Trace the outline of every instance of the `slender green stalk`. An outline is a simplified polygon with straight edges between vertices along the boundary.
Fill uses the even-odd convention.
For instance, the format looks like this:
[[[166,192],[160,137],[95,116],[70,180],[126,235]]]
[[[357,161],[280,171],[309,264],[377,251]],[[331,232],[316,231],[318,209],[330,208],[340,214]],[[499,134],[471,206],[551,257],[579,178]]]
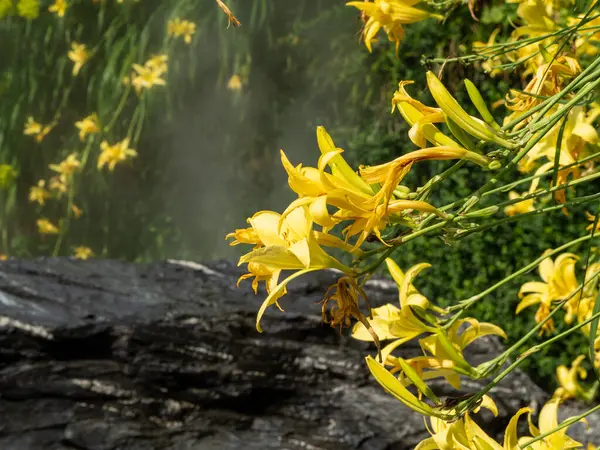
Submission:
[[[449,307],[448,311],[464,310],[502,286],[522,275],[534,269],[545,259],[560,253],[569,248],[580,243],[585,242],[591,239],[593,235],[589,234],[578,238],[567,243],[539,257],[530,263],[478,294],[467,299],[461,301],[456,305]]]

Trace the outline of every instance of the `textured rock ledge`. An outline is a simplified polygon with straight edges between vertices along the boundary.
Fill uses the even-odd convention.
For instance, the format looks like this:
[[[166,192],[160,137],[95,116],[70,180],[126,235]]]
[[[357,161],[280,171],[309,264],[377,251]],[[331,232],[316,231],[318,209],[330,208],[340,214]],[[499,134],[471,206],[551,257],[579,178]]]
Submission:
[[[149,265],[135,265],[102,260],[84,261],[60,259],[12,260],[0,264],[0,450],[235,449],[331,449],[396,450],[411,449],[426,436],[422,419],[383,392],[369,377],[362,359],[372,349],[321,324],[318,303],[327,287],[335,281],[335,274],[327,271],[297,280],[283,303],[287,312],[269,311],[264,320],[264,335],[254,330],[255,313],[263,298],[234,287],[239,269],[223,261],[204,265],[173,261]],[[511,415],[521,406],[539,407],[547,397],[526,375],[517,372],[504,379],[492,392],[500,408],[500,417],[489,430],[500,436]],[[371,280],[367,291],[373,306],[398,299],[395,285],[387,280]],[[475,361],[485,361],[502,350],[495,339],[483,339],[469,347],[469,357]],[[581,425],[573,436],[591,438],[600,434],[600,418],[592,417],[589,431]],[[480,384],[465,381],[462,392],[473,392]],[[406,347],[406,355],[418,354],[417,347]],[[582,410],[577,404],[569,406],[571,414]],[[440,395],[456,395],[437,386]]]

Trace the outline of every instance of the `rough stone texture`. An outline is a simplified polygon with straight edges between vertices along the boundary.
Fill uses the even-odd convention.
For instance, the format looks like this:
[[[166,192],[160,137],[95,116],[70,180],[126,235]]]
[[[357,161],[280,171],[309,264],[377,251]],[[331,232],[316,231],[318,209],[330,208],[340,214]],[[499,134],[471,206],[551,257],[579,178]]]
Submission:
[[[392,450],[411,449],[427,435],[421,417],[405,408],[370,379],[362,358],[373,349],[321,324],[318,301],[337,275],[324,271],[299,280],[290,287],[288,296],[282,302],[287,312],[269,311],[264,319],[265,334],[254,331],[255,313],[264,296],[250,294],[247,286],[236,290],[237,268],[225,262],[199,264],[173,261],[144,266],[97,260],[83,262],[69,259],[42,259],[31,261],[12,260],[0,264],[0,450],[52,450],[235,449],[254,450],[285,449],[333,449]],[[501,436],[511,414],[526,404],[538,408],[548,397],[525,375],[516,371],[491,392],[500,407],[500,417],[488,430]],[[398,299],[395,284],[385,280],[371,280],[367,290],[373,306]],[[483,339],[469,347],[469,357],[480,362],[495,356],[502,348],[496,339]],[[462,393],[476,391],[483,383],[465,381]],[[442,395],[461,395],[440,385],[434,388]],[[405,349],[405,357],[419,353],[416,345]],[[596,418],[592,428],[600,431],[600,420]],[[490,422],[489,415],[482,415],[483,422]]]

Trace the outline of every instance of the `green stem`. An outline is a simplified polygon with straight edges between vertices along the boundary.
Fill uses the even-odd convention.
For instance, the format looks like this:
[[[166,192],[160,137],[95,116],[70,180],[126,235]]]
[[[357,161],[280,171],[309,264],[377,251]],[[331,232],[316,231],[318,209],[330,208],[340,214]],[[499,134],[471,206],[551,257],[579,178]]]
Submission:
[[[526,273],[534,269],[544,260],[549,257],[551,257],[573,246],[591,239],[591,233],[571,241],[539,257],[530,263],[478,294],[467,299],[461,301],[456,305],[452,306],[447,310],[451,312],[458,310],[463,311],[487,295],[488,295],[505,284]]]

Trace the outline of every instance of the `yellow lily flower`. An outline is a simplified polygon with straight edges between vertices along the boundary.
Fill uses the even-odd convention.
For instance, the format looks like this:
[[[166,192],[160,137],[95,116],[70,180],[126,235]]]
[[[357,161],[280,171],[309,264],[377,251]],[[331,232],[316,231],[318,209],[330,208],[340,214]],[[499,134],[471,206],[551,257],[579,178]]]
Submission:
[[[106,165],[111,173],[117,164],[130,158],[136,157],[138,153],[134,150],[129,148],[129,138],[125,138],[125,139],[110,146],[106,140],[101,143],[101,152],[98,158],[97,168],[100,170]]]
[[[440,131],[433,123],[446,122],[446,117],[441,108],[435,108],[427,106],[411,97],[405,89],[406,85],[414,83],[413,81],[400,81],[398,90],[394,94],[392,101],[392,113],[397,106],[399,111],[405,120],[411,127],[409,131],[409,137],[413,143],[421,148],[426,147],[427,141],[436,146],[460,147],[460,145]]]
[[[79,246],[74,249],[74,257],[78,259],[86,260],[94,256],[94,254],[92,250],[88,247],[83,246]]]
[[[534,305],[539,304],[538,310],[535,316],[535,320],[539,323],[547,317],[552,308],[552,302],[566,298],[574,292],[578,288],[578,283],[575,274],[575,267],[578,257],[571,253],[565,253],[558,256],[553,262],[551,258],[544,259],[540,264],[538,270],[543,282],[537,281],[526,282],[521,287],[518,294],[521,300],[517,306],[516,313],[518,314],[524,309]],[[549,320],[541,329],[540,334],[544,332],[549,333],[554,329],[553,321]]]
[[[586,217],[590,224],[586,227],[586,231],[590,231],[591,232],[594,226],[595,219],[595,215],[590,214],[587,210],[586,212]],[[600,231],[600,220],[599,220],[597,225],[596,226],[595,233],[599,233]]]
[[[504,210],[505,214],[509,216],[530,212],[535,210],[534,202],[534,198],[533,198],[516,203],[506,206]],[[515,191],[509,191],[509,199],[512,200],[522,197],[522,194],[519,194]]]
[[[62,177],[56,176],[50,178],[49,183],[49,188],[51,191],[55,191],[57,192],[59,197],[68,191],[68,187],[64,180],[63,181]]]
[[[37,223],[38,231],[41,234],[57,234],[59,233],[59,229],[47,219],[45,218],[41,218],[43,219],[38,219],[36,223]]]
[[[257,263],[273,271],[290,270],[297,271],[275,286],[274,286],[260,308],[257,318],[257,330],[261,332],[260,321],[264,313],[269,306],[276,303],[283,294],[287,284],[295,278],[312,271],[328,268],[334,268],[351,275],[352,270],[329,255],[321,248],[312,227],[312,221],[306,207],[293,209],[283,220],[279,214],[269,211],[259,212],[248,220],[264,246],[255,249],[240,258],[239,264],[248,263]]]
[[[238,75],[232,75],[227,84],[227,89],[231,90],[232,91],[241,91],[243,85],[241,77]]]
[[[196,31],[196,24],[192,22],[187,20],[183,20],[179,18],[176,18],[168,21],[168,36],[178,37],[183,36],[186,44],[190,44],[193,36]]]
[[[168,70],[168,55],[164,54],[152,55],[145,63],[144,66],[152,70],[159,75],[165,74]]]
[[[385,261],[389,272],[399,288],[399,308],[391,304],[372,309],[373,318],[370,320],[370,324],[381,340],[396,339],[394,348],[426,332],[435,332],[435,328],[426,324],[413,314],[411,307],[416,307],[426,310],[430,308],[429,301],[413,286],[412,281],[420,272],[431,266],[426,263],[421,263],[410,268],[405,274],[393,260],[388,257]],[[357,323],[353,330],[352,337],[359,340],[371,341],[371,338],[362,324]]]
[[[415,23],[431,17],[441,20],[443,17],[437,14],[431,14],[429,12],[412,7],[421,0],[375,0],[372,2],[367,2],[355,1],[347,2],[346,5],[356,7],[368,18],[364,26],[362,33],[367,50],[372,53],[372,42],[381,28],[387,33],[388,39],[396,44],[396,52],[398,51],[399,45],[404,37],[404,31],[402,25],[406,24]]]
[[[491,334],[507,337],[503,331],[497,326],[469,318],[457,321],[447,332],[431,323],[426,323],[414,314],[413,307],[424,311],[437,309],[411,285],[413,280],[419,272],[431,266],[425,262],[412,267],[404,274],[397,264],[388,258],[386,262],[388,268],[399,288],[400,309],[390,304],[373,309],[369,325],[377,336],[382,340],[396,339],[381,350],[382,361],[395,367],[392,372],[401,371],[400,382],[406,385],[416,381],[443,377],[454,387],[458,389],[460,385],[459,373],[475,375],[471,366],[467,363],[462,354],[463,349],[479,337]],[[399,346],[423,334],[430,334],[419,341],[426,356],[411,358],[405,361],[400,358],[392,357],[391,353]],[[354,326],[352,335],[355,339],[369,341],[373,340],[368,327],[360,322]],[[415,377],[408,376],[406,380],[403,375],[407,369],[407,365],[413,368]],[[466,329],[465,324],[469,325]]]
[[[577,60],[570,57],[561,56],[551,63],[542,64],[536,69],[535,74],[530,81],[522,91],[512,90],[507,94],[505,102],[506,107],[513,112],[505,118],[505,122],[507,123],[538,105],[547,97],[553,96],[561,91],[566,82],[581,72],[581,68]],[[514,128],[517,129],[526,125],[529,120],[525,120]],[[556,136],[553,141],[556,143]],[[583,108],[578,107],[579,111]]]
[[[319,159],[318,168],[293,166],[282,151],[282,163],[288,174],[288,181],[291,189],[299,195],[298,199],[291,203],[281,216],[284,217],[298,207],[308,206],[312,219],[326,231],[342,221],[349,220],[354,222],[343,230],[347,239],[360,233],[352,251],[356,251],[372,232],[381,240],[380,229],[384,228],[393,215],[409,210],[428,212],[444,216],[445,215],[424,201],[394,200],[392,193],[404,175],[410,170],[411,153],[398,160],[398,164],[393,169],[393,174],[386,182],[386,188],[375,193],[372,187],[355,172],[351,168],[341,156],[343,150],[337,148],[323,127],[317,127],[317,140],[322,154]],[[416,159],[440,159],[441,152],[430,149],[420,151],[427,154],[416,155]],[[334,215],[329,213],[327,205],[331,205],[339,209]],[[329,166],[331,173],[325,171]]]
[[[85,44],[82,44],[74,41],[71,45],[71,49],[68,53],[68,58],[75,63],[72,72],[73,76],[77,76],[80,71],[82,67],[89,59],[91,55],[89,53]]]
[[[54,13],[59,17],[64,17],[66,10],[68,6],[66,0],[55,0],[53,4],[48,8],[48,11]]]
[[[134,72],[131,83],[139,95],[143,89],[149,89],[156,85],[160,85],[162,86],[166,85],[166,81],[161,77],[163,74],[161,67],[157,68],[153,66],[134,64],[132,65]]]
[[[60,174],[60,179],[64,184],[68,184],[71,178],[75,171],[81,169],[81,163],[77,157],[77,153],[70,153],[61,163],[57,164],[50,164],[49,167],[51,170],[56,172]]]
[[[46,136],[52,130],[53,126],[52,124],[44,126],[36,121],[34,119],[32,116],[29,116],[25,125],[23,134],[33,136],[37,142],[41,142]]]
[[[47,199],[51,198],[51,194],[47,190],[45,187],[45,180],[39,180],[37,186],[30,187],[29,197],[29,202],[36,203],[42,206],[44,205]]]
[[[527,446],[528,442],[535,437],[549,432],[558,427],[558,408],[561,400],[557,398],[553,398],[546,403],[542,408],[539,415],[539,429],[534,425],[531,419],[531,411],[529,414],[529,430],[532,436],[522,437],[518,440],[518,444],[522,446]],[[546,450],[567,449],[580,447],[583,445],[566,435],[568,426],[557,431],[542,439],[531,444],[527,448],[534,450]]]
[[[95,134],[100,132],[98,115],[95,113],[87,116],[80,121],[75,122],[75,127],[79,129],[79,137],[82,142],[88,134]]]
[[[560,385],[560,387],[556,389],[553,395],[554,398],[558,398],[562,401],[576,397],[582,393],[583,389],[579,384],[579,379],[585,379],[587,376],[587,371],[581,367],[581,363],[586,359],[586,355],[579,355],[572,363],[570,369],[563,365],[559,365],[556,372],[558,381]]]

